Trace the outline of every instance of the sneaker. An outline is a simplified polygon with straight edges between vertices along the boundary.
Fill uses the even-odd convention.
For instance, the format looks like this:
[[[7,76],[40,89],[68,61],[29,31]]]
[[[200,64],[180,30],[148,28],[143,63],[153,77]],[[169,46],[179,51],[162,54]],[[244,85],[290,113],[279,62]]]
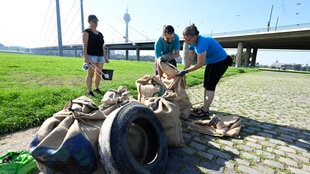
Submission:
[[[88,96],[95,97],[94,93],[91,91],[87,93]]]
[[[93,91],[98,94],[103,95],[103,94],[99,88],[94,90]]]

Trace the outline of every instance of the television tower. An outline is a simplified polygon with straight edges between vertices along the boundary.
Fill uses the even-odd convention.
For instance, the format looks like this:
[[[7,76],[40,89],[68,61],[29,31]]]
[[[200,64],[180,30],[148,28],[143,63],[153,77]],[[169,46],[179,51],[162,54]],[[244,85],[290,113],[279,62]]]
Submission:
[[[128,25],[131,19],[130,15],[128,13],[128,6],[126,9],[126,13],[125,13],[123,18],[125,21],[126,25],[125,38],[125,42],[128,43]]]

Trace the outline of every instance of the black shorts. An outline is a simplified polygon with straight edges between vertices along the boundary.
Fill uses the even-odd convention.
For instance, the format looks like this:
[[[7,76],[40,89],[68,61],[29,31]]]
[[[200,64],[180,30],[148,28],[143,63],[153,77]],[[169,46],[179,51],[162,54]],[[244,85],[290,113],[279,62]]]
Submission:
[[[226,59],[223,60],[219,62],[213,63],[215,64],[210,64],[206,65],[204,76],[204,88],[207,90],[211,91],[215,91],[216,86],[222,76],[226,71],[230,62],[231,57],[229,56],[227,56]]]

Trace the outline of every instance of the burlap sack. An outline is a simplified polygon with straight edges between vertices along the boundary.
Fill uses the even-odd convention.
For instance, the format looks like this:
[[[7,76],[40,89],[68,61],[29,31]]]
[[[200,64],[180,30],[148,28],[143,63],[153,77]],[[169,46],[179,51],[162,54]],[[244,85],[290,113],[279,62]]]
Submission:
[[[93,102],[92,100],[82,95],[81,97],[69,102],[65,105],[64,109],[54,114],[53,116],[49,118],[43,123],[31,142],[29,148],[29,152],[36,160],[40,169],[44,173],[105,173],[102,165],[99,160],[98,153],[98,137],[101,126],[106,117],[103,113],[99,111],[97,106]]]
[[[238,137],[239,133],[241,129],[241,121],[240,117],[234,116],[217,116],[220,120],[220,121],[217,126],[217,127],[210,126],[209,124],[210,120],[203,120],[193,121],[193,122],[189,124],[188,129],[196,131],[202,133],[214,136],[223,137],[223,136],[234,137]]]
[[[134,99],[130,96],[130,94],[128,90],[127,92],[127,88],[123,86],[120,86],[117,90],[113,89],[108,90],[104,95],[101,101],[101,103],[103,104],[99,105],[99,110],[101,111],[107,116],[113,111],[123,105],[127,103],[129,103],[127,102]]]
[[[179,117],[180,113],[180,111],[179,107],[175,104],[173,102],[176,96],[176,94],[171,91],[172,92],[167,91],[163,96],[159,97],[153,97],[146,100],[145,101],[145,105],[149,107],[152,111],[153,110],[156,115],[160,120],[162,124],[166,134],[168,146],[173,147],[184,147],[185,145],[183,138],[182,131],[181,122]]]
[[[159,58],[159,60],[157,60],[158,66],[158,75],[159,79],[163,82],[168,90],[172,90],[176,93],[176,97],[174,101],[179,107],[181,111],[180,117],[186,120],[189,116],[192,105],[185,90],[186,85],[185,76],[175,76],[178,74],[179,70],[175,67],[166,62],[162,62]]]
[[[150,75],[144,75],[143,77],[137,80],[136,81],[136,85],[138,93],[138,101],[142,103],[144,103],[145,100],[151,97],[159,97],[163,95],[166,90],[166,88],[164,84],[156,77],[155,76],[151,77]]]

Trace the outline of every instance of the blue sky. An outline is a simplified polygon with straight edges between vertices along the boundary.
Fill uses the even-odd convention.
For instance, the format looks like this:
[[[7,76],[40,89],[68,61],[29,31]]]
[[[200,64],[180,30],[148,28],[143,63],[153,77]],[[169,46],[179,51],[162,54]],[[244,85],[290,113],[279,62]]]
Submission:
[[[201,34],[209,35],[218,33],[248,30],[260,28],[266,28],[270,15],[272,4],[273,10],[270,26],[275,27],[278,18],[278,26],[282,26],[308,23],[307,27],[310,27],[310,0],[266,0],[262,1],[254,0],[195,0],[191,1],[179,0],[158,0],[154,1],[144,0],[84,0],[84,22],[86,28],[88,26],[87,19],[88,14],[95,14],[100,19],[98,29],[104,34],[106,42],[122,42],[125,31],[125,24],[123,17],[127,7],[131,18],[129,25],[129,41],[135,41],[156,40],[161,34],[163,24],[170,24],[174,26],[176,32],[180,37],[184,28],[191,23],[195,23]],[[6,46],[15,45],[30,47],[57,45],[57,34],[55,4],[55,0],[9,0],[11,1],[1,2],[0,9],[1,26],[0,29],[0,42]],[[81,29],[80,0],[59,0],[60,2],[63,44],[81,44]],[[284,63],[295,63],[310,64],[310,51],[282,51],[258,50],[258,55],[257,60],[262,64],[270,64],[277,60]],[[228,53],[234,54],[236,50],[227,50]]]

